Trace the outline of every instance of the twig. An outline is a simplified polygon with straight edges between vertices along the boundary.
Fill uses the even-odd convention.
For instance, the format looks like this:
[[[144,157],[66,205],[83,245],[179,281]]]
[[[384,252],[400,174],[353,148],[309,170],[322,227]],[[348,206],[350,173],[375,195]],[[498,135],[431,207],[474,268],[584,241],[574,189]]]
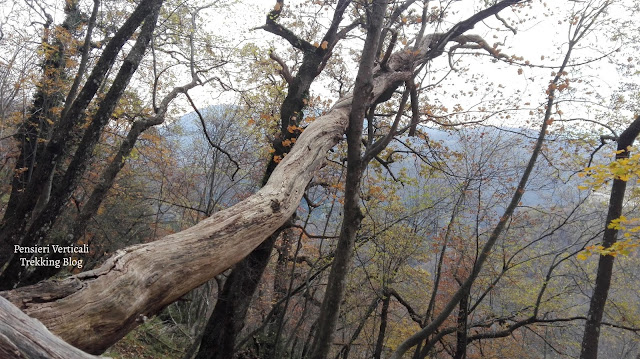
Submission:
[[[509,24],[506,21],[506,20],[501,17],[500,17],[498,13],[495,14],[496,19],[497,19],[502,22],[504,26],[510,30],[515,34],[517,34],[517,30]]]
[[[225,150],[218,145],[213,142],[209,135],[207,130],[205,121],[201,113],[187,92],[185,92],[185,96],[196,113],[203,127],[203,131],[207,140],[211,146],[226,155],[231,162],[236,166],[236,170],[234,172],[231,176],[231,180],[234,181],[234,177],[240,168],[238,162],[234,160],[230,154]]]

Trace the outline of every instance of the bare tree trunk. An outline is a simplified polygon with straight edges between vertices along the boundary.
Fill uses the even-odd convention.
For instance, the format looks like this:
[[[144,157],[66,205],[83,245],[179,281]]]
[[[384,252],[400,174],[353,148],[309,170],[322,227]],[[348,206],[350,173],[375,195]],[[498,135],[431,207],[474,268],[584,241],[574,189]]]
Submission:
[[[213,312],[218,314],[211,317],[202,337],[202,343],[198,355],[198,359],[211,358],[227,358],[233,355],[235,341],[240,329],[244,327],[246,312],[272,252],[275,242],[275,238],[263,243],[238,264],[232,271],[221,292]],[[296,140],[301,132],[289,130],[292,125],[299,126],[304,117],[303,110],[306,105],[304,100],[308,95],[311,84],[323,69],[330,55],[328,49],[333,47],[339,39],[338,32],[338,26],[350,1],[346,0],[340,0],[331,25],[323,39],[331,45],[325,49],[313,47],[304,40],[298,38],[291,32],[275,22],[282,9],[282,4],[279,10],[273,10],[267,17],[267,22],[264,29],[291,41],[291,36],[295,37],[293,46],[303,51],[303,61],[296,75],[292,78],[286,65],[282,62],[282,72],[288,83],[288,93],[280,108],[280,132],[272,144],[274,151],[265,171],[262,185],[266,184],[278,163],[274,158],[283,158],[290,149],[283,145],[284,141]],[[218,354],[214,355],[206,341],[220,342],[222,339],[227,345],[217,350]],[[224,328],[211,321],[233,322],[237,324]],[[225,309],[230,301],[236,306],[246,309],[234,311]],[[275,55],[271,54],[272,59],[281,62]]]
[[[85,353],[78,349],[68,344],[61,339],[50,332],[42,323],[35,319],[29,317],[5,299],[0,296],[0,358],[31,359],[96,359],[98,357]]]
[[[284,351],[284,345],[279,344],[284,324],[284,320],[289,301],[288,294],[289,287],[287,279],[293,281],[294,277],[293,269],[288,277],[287,268],[292,258],[291,254],[291,250],[294,239],[294,234],[292,228],[287,228],[282,231],[282,243],[281,247],[277,249],[278,255],[274,275],[273,294],[273,301],[277,303],[283,300],[287,300],[283,306],[274,306],[272,310],[273,311],[265,326],[265,333],[266,340],[264,354],[265,358],[277,358],[281,348]],[[298,243],[300,244],[300,237]],[[298,246],[299,251],[300,245]]]
[[[100,353],[142,322],[182,296],[241,260],[288,220],[295,211],[308,183],[324,162],[326,154],[342,137],[348,125],[353,96],[345,96],[326,114],[318,118],[305,129],[291,151],[277,166],[266,185],[255,194],[230,208],[219,212],[188,229],[165,237],[155,242],[132,246],[119,251],[99,268],[59,281],[47,281],[34,285],[0,293],[29,315],[41,321],[53,332],[72,345],[91,353]],[[392,55],[384,68],[376,68],[370,98],[372,103],[411,78],[415,67],[442,54],[442,48],[447,42],[471,28],[477,22],[507,6],[520,1],[505,0],[480,13],[447,34],[434,34],[415,51],[401,51]],[[85,86],[74,103],[84,98]],[[147,4],[153,0],[143,0],[142,4]],[[69,112],[74,112],[75,104]]]
[[[384,346],[384,340],[386,332],[386,328],[388,323],[388,313],[391,296],[385,290],[380,317],[380,324],[378,336],[374,352],[373,359],[381,359]]]
[[[9,201],[15,204],[10,211],[6,211],[0,230],[0,267],[7,265],[0,276],[0,289],[12,288],[20,282],[25,267],[20,267],[18,255],[14,255],[14,245],[33,246],[43,240],[48,233],[85,169],[99,135],[140,62],[154,28],[162,0],[143,0],[105,47],[85,85],[73,103],[51,130],[51,139],[37,157],[37,164],[18,201]],[[143,21],[145,21],[136,42],[123,63],[109,91],[99,105],[93,120],[85,132],[82,141],[63,177],[55,182],[50,199],[37,218],[32,218],[33,211],[46,188],[49,178],[57,163],[69,149],[70,134],[85,116],[85,110],[96,94],[100,85],[124,44]]]
[[[368,108],[372,104],[372,100],[374,62],[378,53],[377,45],[379,41],[387,4],[387,0],[374,0],[368,25],[368,29],[354,89],[353,105],[349,117],[349,125],[347,131],[347,166],[342,225],[326,289],[319,316],[318,328],[314,343],[311,358],[316,359],[326,359],[331,346],[345,288],[347,275],[350,269],[356,236],[363,216],[359,206],[359,193],[361,177],[366,165],[361,156],[362,136],[364,118]]]
[[[366,325],[366,323],[371,315],[376,309],[381,299],[377,297],[372,300],[358,326],[351,336],[349,342],[344,345],[339,353],[334,357],[337,359],[348,359],[353,344],[357,339]]]
[[[233,354],[237,335],[244,325],[244,320],[252,298],[271,253],[271,249],[281,231],[276,231],[271,237],[257,247],[248,258],[240,262],[234,269],[227,280],[230,284],[225,284],[212,313],[203,332],[203,338],[196,359],[224,359],[231,358]],[[247,275],[247,278],[237,278],[242,275]]]
[[[586,322],[581,348],[581,359],[596,359],[598,356],[598,346],[601,323],[611,282],[614,261],[615,257],[611,255],[600,255],[598,265],[597,274]],[[621,217],[626,185],[626,181],[616,178],[613,182],[611,190],[608,210],[602,244],[606,248],[611,247],[617,240],[618,230],[609,227],[610,222]],[[640,132],[640,116],[638,116],[622,133],[617,140],[618,143],[617,148],[619,152],[616,156],[616,160],[627,158],[630,156],[629,148],[633,143]]]
[[[467,325],[468,309],[469,293],[467,293],[461,300],[458,306],[457,324],[456,335],[456,348],[455,352],[454,359],[465,359],[466,357],[467,344],[468,340],[467,333]]]

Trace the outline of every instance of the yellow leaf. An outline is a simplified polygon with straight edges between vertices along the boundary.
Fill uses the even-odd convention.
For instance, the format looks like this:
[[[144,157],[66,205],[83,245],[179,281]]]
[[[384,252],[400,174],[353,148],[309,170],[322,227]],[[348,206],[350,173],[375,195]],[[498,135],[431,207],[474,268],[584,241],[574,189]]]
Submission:
[[[324,50],[326,50],[328,46],[328,42],[327,41],[323,41],[321,45],[319,46]]]

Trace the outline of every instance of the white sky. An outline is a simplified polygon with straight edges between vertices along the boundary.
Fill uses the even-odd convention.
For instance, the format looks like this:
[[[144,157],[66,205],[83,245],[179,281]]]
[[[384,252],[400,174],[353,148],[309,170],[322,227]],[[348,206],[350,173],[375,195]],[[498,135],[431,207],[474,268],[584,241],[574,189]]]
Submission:
[[[455,59],[460,59],[460,67],[469,70],[453,74],[443,83],[443,87],[426,94],[427,100],[441,103],[449,108],[459,103],[466,108],[483,100],[492,99],[498,89],[502,94],[498,96],[536,105],[544,100],[545,85],[551,77],[551,69],[522,67],[523,74],[518,74],[518,66],[491,62],[489,58],[466,55]],[[468,33],[481,34],[488,43],[505,42],[500,48],[504,54],[521,56],[535,65],[548,66],[558,66],[562,53],[558,49],[567,39],[567,23],[557,24],[566,14],[569,6],[581,6],[587,2],[561,1],[548,1],[548,7],[543,6],[543,1],[534,0],[531,8],[518,12],[508,8],[502,11],[501,16],[512,24],[535,13],[537,19],[514,25],[520,29],[515,36],[496,19],[492,17]],[[230,7],[215,7],[203,20],[206,27],[215,35],[223,37],[233,47],[239,47],[249,42],[259,45],[266,52],[270,46],[280,51],[289,47],[288,43],[262,30],[255,28],[264,24],[266,15],[275,4],[275,0],[222,0],[234,3]],[[602,60],[581,69],[580,78],[592,80],[592,90],[601,92],[602,98],[608,99],[617,88],[621,78],[614,65]],[[454,22],[465,18],[484,6],[485,0],[464,0],[451,3],[449,26]],[[193,96],[201,107],[211,104],[233,101],[233,94],[219,94],[207,89],[193,90]],[[602,34],[592,37],[584,44],[587,48],[584,52],[593,53],[594,48],[606,51],[614,47]],[[328,82],[319,79],[312,89],[314,93],[323,96],[332,96],[324,89]],[[0,20],[4,19],[14,0],[0,0]],[[295,8],[302,0],[287,1],[285,6],[298,12],[314,11],[318,8]],[[442,56],[433,63],[433,69],[447,69],[446,56]],[[460,89],[475,91],[474,97],[462,96],[454,92]],[[611,15],[623,17],[628,15],[618,7],[611,11]],[[582,111],[579,116],[592,115],[582,106],[582,110],[576,107],[573,111]],[[350,47],[358,49],[362,44],[355,41]],[[447,3],[443,1],[431,1],[432,6]],[[350,63],[350,71],[354,76],[357,69]],[[286,22],[291,19],[285,16],[281,21]],[[623,0],[628,4],[632,4],[633,0]],[[325,19],[333,14],[321,11],[326,14]],[[435,74],[436,82],[441,74]],[[554,7],[556,11],[550,11],[549,7]],[[320,39],[306,39],[312,42]],[[570,77],[575,74],[570,70]]]
[[[512,24],[520,19],[525,19],[536,13],[537,19],[528,21],[523,25],[513,25],[520,30],[515,36],[509,31],[495,18],[490,18],[469,32],[483,36],[488,43],[505,42],[500,48],[504,54],[521,56],[532,64],[552,67],[560,64],[563,54],[560,50],[568,39],[568,23],[558,24],[567,14],[570,6],[585,4],[567,1],[550,1],[546,7],[542,1],[534,1],[531,9],[519,10],[506,9],[501,12],[501,16]],[[469,71],[458,75],[454,74],[448,82],[451,89],[463,87],[474,88],[466,83],[471,75],[475,76],[480,90],[486,87],[478,80],[481,75],[487,82],[493,82],[494,86],[505,86],[502,90],[503,96],[509,97],[520,90],[522,103],[530,102],[536,104],[544,101],[546,84],[551,78],[551,69],[522,67],[523,74],[518,75],[518,66],[490,62],[486,59],[480,61],[472,56],[466,56],[461,59],[462,67],[468,66]],[[221,13],[223,26],[217,26],[217,21],[213,22],[217,32],[238,40],[251,41],[263,46],[265,50],[270,46],[281,49],[289,46],[285,41],[263,31],[250,29],[263,25],[265,17],[276,1],[246,0]],[[594,86],[606,98],[610,97],[612,91],[616,90],[620,79],[615,67],[605,61],[600,61],[589,68],[581,68],[583,78],[591,78]],[[465,18],[484,6],[484,1],[476,0],[464,0],[451,3],[451,22]],[[453,99],[449,93],[437,96],[439,100],[451,106],[458,102],[476,103],[480,98]],[[588,45],[592,48],[597,47],[604,51],[610,50],[616,44],[593,43],[593,36]],[[446,68],[446,55],[435,61],[434,67]],[[315,93],[324,94],[323,85],[327,85],[320,80],[313,88]],[[293,8],[302,1],[285,1],[287,7]],[[360,47],[361,43],[355,43],[355,48]],[[318,39],[306,39],[312,42]],[[353,67],[352,75],[357,71]],[[492,36],[497,33],[498,39]],[[570,77],[574,73],[570,70]],[[438,5],[437,1],[431,3]]]

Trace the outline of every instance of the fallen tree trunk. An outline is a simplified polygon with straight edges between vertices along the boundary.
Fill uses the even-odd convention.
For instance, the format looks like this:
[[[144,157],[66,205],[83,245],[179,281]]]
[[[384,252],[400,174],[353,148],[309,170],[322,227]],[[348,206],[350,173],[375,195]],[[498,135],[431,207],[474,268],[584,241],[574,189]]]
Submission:
[[[151,243],[133,246],[119,251],[101,267],[60,281],[47,281],[34,285],[0,293],[30,316],[39,319],[53,332],[71,344],[90,353],[101,353],[148,317],[153,316],[168,305],[245,257],[270,234],[287,221],[297,208],[306,186],[315,172],[324,163],[325,153],[341,139],[347,125],[350,108],[350,97],[339,102],[330,112],[307,127],[292,150],[277,167],[267,184],[257,193],[227,210],[219,212],[190,228]],[[377,79],[377,95],[411,75],[410,71],[400,72],[388,72]]]
[[[51,333],[42,323],[35,319],[29,317],[5,299],[0,296],[0,358],[29,359],[88,359],[107,358],[105,357],[99,357],[88,354],[70,345]]]
[[[192,227],[154,242],[129,247],[119,251],[99,268],[58,281],[46,281],[34,285],[0,293],[28,315],[41,321],[50,330],[73,346],[94,354],[101,353],[138,325],[187,293],[242,259],[291,217],[297,208],[307,184],[324,162],[326,153],[342,138],[347,126],[353,96],[347,96],[337,102],[331,110],[311,123],[300,136],[292,150],[275,169],[266,185],[255,194],[230,208],[219,212]],[[442,54],[445,46],[477,23],[520,0],[505,0],[482,11],[455,26],[448,33],[428,35],[417,50],[405,50],[395,53],[384,66],[375,68],[371,104],[380,99],[386,99],[400,85],[411,78],[415,67]]]
[[[190,228],[151,243],[133,246],[119,251],[101,267],[60,281],[47,281],[31,286],[0,293],[29,315],[42,321],[48,328],[71,344],[90,353],[101,353],[145,319],[154,315],[166,306],[242,259],[274,231],[287,221],[297,208],[307,184],[324,162],[325,153],[341,139],[347,125],[351,102],[351,97],[339,101],[329,113],[319,118],[307,127],[292,150],[277,167],[267,184],[257,193],[232,207],[219,212]],[[375,97],[411,77],[410,67],[404,66],[405,71],[386,71],[376,78]],[[397,70],[413,56],[406,55],[397,57],[404,60],[396,65]]]
[[[29,315],[40,320],[51,330],[73,345],[91,353],[101,353],[144,320],[240,260],[249,253],[293,214],[313,173],[323,163],[325,152],[340,139],[345,126],[343,119],[348,117],[348,105],[335,110],[321,122],[306,131],[296,147],[278,167],[268,184],[260,191],[238,204],[213,216],[186,230],[151,243],[133,246],[119,251],[101,267],[58,282],[48,281],[29,287],[1,293]]]

